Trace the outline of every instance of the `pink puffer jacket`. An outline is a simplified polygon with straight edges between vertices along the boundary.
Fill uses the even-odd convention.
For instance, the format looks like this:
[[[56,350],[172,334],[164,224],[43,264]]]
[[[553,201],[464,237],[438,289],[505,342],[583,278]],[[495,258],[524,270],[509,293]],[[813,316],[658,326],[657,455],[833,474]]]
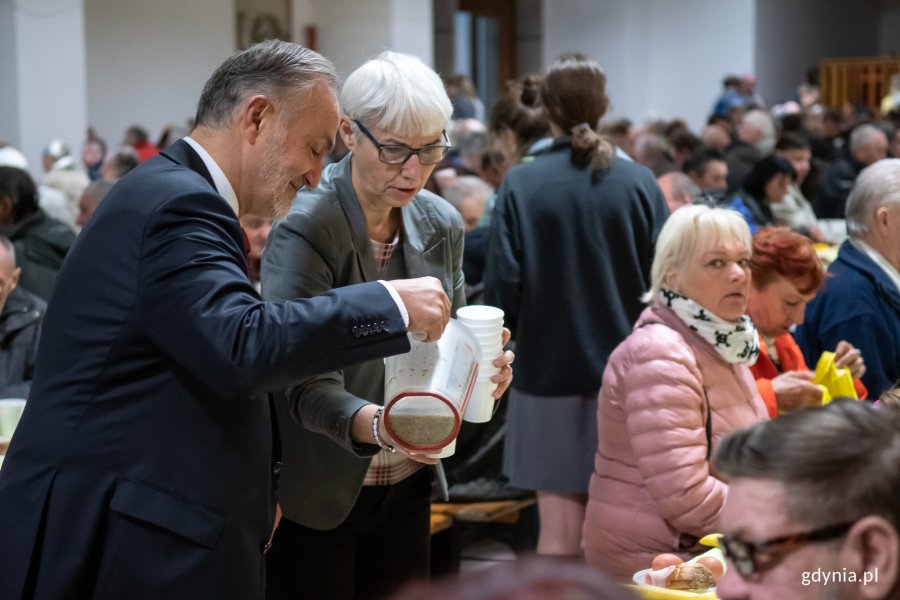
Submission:
[[[719,518],[728,486],[711,474],[707,456],[706,422],[707,412],[704,388],[710,404],[713,453],[723,435],[769,418],[748,367],[726,363],[710,344],[690,329],[669,308],[650,307],[643,312],[633,332],[613,352],[604,373],[598,407],[599,446],[591,479],[584,532],[586,561],[615,577],[629,580],[635,572],[648,567],[658,553],[673,552],[687,557],[702,550],[695,546],[696,538],[717,531]]]

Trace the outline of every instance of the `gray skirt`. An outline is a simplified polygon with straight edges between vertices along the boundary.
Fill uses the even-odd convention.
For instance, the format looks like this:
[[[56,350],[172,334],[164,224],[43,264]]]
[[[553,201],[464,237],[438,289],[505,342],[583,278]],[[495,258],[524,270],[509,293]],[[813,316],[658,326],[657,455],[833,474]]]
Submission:
[[[504,448],[503,473],[510,479],[510,487],[560,493],[587,493],[589,480],[594,468],[594,459],[597,448],[597,394],[560,396],[538,396],[525,393],[512,388],[509,393],[507,412],[507,429]]]

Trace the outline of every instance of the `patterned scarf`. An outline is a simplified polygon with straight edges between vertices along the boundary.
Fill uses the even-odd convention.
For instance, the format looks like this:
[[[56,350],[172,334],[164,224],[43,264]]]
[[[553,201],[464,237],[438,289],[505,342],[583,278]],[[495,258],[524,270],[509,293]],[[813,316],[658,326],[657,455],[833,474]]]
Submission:
[[[729,363],[743,363],[749,366],[755,364],[759,354],[759,346],[757,332],[750,318],[745,314],[735,321],[727,321],[720,318],[687,297],[666,289],[661,289],[658,296],[659,305],[672,309],[685,324],[713,346],[718,353]]]

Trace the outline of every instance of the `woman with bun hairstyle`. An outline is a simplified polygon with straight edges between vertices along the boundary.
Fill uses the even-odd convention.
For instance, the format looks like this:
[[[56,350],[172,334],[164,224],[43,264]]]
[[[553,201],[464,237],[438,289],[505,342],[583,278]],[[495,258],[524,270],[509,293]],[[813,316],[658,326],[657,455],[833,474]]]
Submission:
[[[581,533],[593,454],[596,448],[596,399],[608,355],[628,333],[641,311],[640,295],[648,288],[654,240],[669,212],[650,169],[618,158],[612,145],[595,132],[608,106],[605,75],[596,62],[574,55],[557,60],[545,75],[539,92],[555,138],[548,151],[510,170],[499,189],[491,226],[485,278],[485,303],[501,307],[516,341],[517,375],[510,392],[503,469],[513,487],[537,491],[540,526],[538,553],[573,556],[581,554]]]

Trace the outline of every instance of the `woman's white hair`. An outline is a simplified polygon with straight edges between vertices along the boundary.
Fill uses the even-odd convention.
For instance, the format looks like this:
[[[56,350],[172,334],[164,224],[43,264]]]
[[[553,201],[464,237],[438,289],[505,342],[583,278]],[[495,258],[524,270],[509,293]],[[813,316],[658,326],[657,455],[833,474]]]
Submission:
[[[453,109],[440,77],[416,56],[386,51],[376,58],[366,62],[347,77],[344,83],[340,97],[342,108],[345,114],[369,127],[375,127],[401,137],[419,137],[443,131],[450,119]]]
[[[847,200],[845,207],[846,224],[848,236],[858,239],[865,239],[868,234],[877,210],[881,207],[900,201],[900,159],[882,159],[863,169],[857,178]]]
[[[703,205],[689,205],[678,209],[666,220],[657,240],[654,258],[651,269],[651,288],[642,298],[644,302],[654,303],[660,290],[671,276],[685,267],[691,258],[699,252],[704,252],[720,244],[738,240],[745,246],[748,252],[752,252],[752,237],[747,223],[739,213],[731,209],[713,208]]]

